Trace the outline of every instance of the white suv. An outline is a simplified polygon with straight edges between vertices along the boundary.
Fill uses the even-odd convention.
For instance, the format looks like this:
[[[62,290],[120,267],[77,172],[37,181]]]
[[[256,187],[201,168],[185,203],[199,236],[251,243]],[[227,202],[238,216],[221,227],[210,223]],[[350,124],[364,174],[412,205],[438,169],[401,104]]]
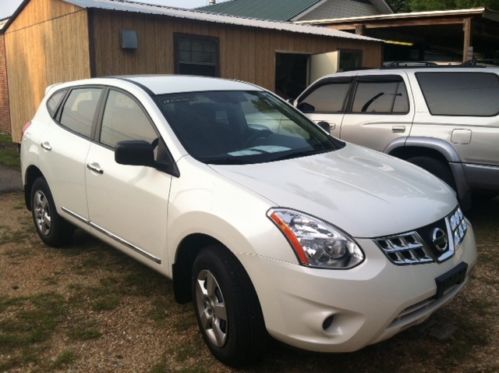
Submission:
[[[313,83],[295,102],[298,108],[314,121],[328,123],[332,134],[338,138],[375,149],[406,160],[423,168],[437,176],[455,188],[461,201],[468,206],[471,190],[493,195],[499,193],[499,68],[452,68],[430,67],[355,71],[326,76]]]
[[[267,333],[279,340],[302,349],[327,352],[353,351],[385,339],[414,324],[420,323],[461,291],[476,260],[473,230],[459,208],[454,192],[445,183],[417,167],[387,155],[336,140],[276,96],[256,86],[239,82],[197,77],[151,76],[95,79],[51,86],[34,118],[24,129],[21,151],[26,200],[41,240],[54,247],[67,243],[74,227],[79,227],[170,278],[179,302],[193,301],[201,332],[212,353],[226,364],[239,365],[253,361],[264,352]]]

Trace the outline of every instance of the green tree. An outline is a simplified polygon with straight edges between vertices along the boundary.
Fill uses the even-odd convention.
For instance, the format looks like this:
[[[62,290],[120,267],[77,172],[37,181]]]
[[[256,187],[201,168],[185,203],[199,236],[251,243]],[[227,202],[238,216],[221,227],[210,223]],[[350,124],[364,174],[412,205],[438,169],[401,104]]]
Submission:
[[[467,8],[480,7],[484,6],[492,9],[499,10],[499,0],[407,0],[408,8],[413,11],[437,10],[458,9],[463,9]]]

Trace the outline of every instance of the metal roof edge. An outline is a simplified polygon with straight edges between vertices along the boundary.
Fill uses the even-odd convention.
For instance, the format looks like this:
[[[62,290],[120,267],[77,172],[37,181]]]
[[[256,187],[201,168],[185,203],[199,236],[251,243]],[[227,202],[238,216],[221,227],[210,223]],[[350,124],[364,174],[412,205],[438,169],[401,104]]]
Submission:
[[[477,8],[473,8],[452,10],[434,11],[413,12],[388,14],[369,16],[324,19],[301,21],[294,22],[297,24],[311,24],[316,25],[320,24],[343,23],[354,22],[383,20],[404,19],[408,19],[422,17],[436,17],[452,15],[483,14],[486,12],[486,8],[482,7]]]

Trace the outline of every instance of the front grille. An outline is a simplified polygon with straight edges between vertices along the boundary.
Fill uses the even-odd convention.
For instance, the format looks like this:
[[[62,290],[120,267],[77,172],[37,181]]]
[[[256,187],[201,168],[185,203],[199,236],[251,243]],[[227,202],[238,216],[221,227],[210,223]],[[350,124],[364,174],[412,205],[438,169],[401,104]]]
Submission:
[[[374,241],[392,263],[399,265],[406,265],[421,264],[433,262],[442,262],[453,256],[456,247],[462,243],[467,232],[467,223],[459,207],[446,217],[436,222],[413,231],[385,237],[376,238]]]
[[[412,232],[403,234],[379,239],[376,242],[390,260],[396,264],[412,264],[433,262],[433,258],[429,254],[423,243],[421,238],[417,232]]]

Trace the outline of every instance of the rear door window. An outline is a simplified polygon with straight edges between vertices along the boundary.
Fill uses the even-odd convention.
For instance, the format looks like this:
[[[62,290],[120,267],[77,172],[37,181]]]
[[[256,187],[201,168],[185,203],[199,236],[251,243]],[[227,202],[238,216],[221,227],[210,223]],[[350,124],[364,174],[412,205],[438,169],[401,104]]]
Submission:
[[[404,82],[401,78],[397,79],[389,79],[385,81],[377,79],[370,81],[367,77],[366,80],[358,81],[352,107],[352,113],[359,114],[405,114],[409,112],[409,104],[406,87]]]
[[[302,99],[299,100],[298,109],[305,113],[339,113],[343,112],[344,106],[350,88],[351,82],[332,83],[334,82],[320,85],[309,93]]]
[[[499,78],[495,73],[472,72],[425,72],[416,74],[417,79],[421,88],[431,115],[456,116],[495,116],[499,114]]]
[[[72,90],[65,103],[61,114],[60,123],[63,126],[76,133],[89,138],[91,137],[94,119],[97,109],[102,91],[100,88],[78,88]]]

